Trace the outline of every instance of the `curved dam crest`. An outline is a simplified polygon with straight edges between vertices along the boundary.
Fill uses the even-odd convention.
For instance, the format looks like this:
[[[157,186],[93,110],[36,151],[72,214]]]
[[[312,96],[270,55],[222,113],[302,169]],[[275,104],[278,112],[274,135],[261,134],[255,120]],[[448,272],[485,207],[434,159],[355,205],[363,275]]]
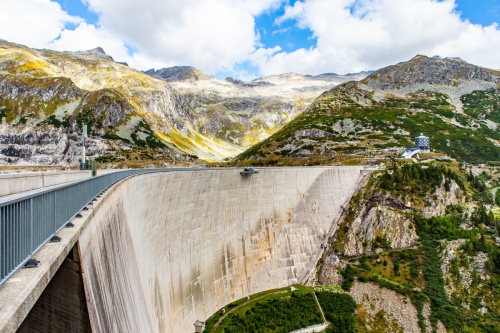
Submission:
[[[314,269],[322,251],[321,246],[336,229],[342,206],[353,194],[363,177],[361,167],[265,168],[255,175],[242,177],[237,170],[214,170],[199,172],[172,172],[136,176],[118,185],[95,212],[92,223],[83,232],[79,240],[84,282],[93,332],[193,332],[195,320],[205,320],[224,305],[251,294],[304,281]]]

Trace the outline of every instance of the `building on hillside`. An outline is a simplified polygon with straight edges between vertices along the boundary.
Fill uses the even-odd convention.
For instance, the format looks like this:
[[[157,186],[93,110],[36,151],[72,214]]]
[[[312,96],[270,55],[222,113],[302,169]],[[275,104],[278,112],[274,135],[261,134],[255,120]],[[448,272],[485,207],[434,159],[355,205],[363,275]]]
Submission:
[[[429,153],[430,151],[430,138],[425,136],[421,133],[421,135],[417,137],[415,137],[415,145],[411,147],[406,147],[404,152],[402,156],[404,158],[412,158],[415,156],[419,157],[418,156],[419,153]]]
[[[421,133],[421,135],[417,137],[415,137],[415,147],[418,148],[421,152],[426,153],[430,152],[430,138],[425,136]]]

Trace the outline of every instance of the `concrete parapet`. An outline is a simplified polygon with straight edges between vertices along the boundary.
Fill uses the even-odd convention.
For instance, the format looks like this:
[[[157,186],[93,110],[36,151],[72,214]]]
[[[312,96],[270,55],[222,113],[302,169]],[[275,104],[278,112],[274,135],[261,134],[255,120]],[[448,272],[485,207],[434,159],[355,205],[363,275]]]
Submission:
[[[20,194],[24,192],[63,184],[87,179],[91,177],[91,171],[87,170],[80,171],[71,171],[49,172],[36,172],[18,173],[4,174],[0,175],[0,197],[10,196]],[[121,170],[109,169],[111,170],[97,170],[97,176],[119,171]]]
[[[0,197],[37,189],[66,183],[86,179],[91,176],[90,171],[63,171],[61,172],[44,172],[26,173],[14,174],[0,175]]]
[[[98,210],[101,203],[105,197],[97,200],[90,209],[82,212],[82,218],[73,218],[71,222],[75,225],[71,228],[64,228],[59,231],[57,235],[61,237],[61,241],[56,243],[47,243],[33,256],[41,262],[40,266],[36,268],[22,269],[18,270],[4,285],[0,286],[0,333],[7,333],[15,332],[23,322],[28,314],[58,270],[68,254],[73,248],[77,242],[82,232],[93,220],[94,210]],[[57,318],[52,318],[52,320],[57,320]]]

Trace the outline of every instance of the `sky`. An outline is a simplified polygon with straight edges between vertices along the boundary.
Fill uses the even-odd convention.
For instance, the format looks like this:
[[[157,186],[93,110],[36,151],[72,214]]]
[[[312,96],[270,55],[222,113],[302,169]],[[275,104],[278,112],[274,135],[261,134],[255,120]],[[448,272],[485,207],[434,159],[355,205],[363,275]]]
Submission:
[[[142,70],[184,65],[193,66],[218,78],[233,77],[248,81],[262,76],[292,72],[315,75],[323,73],[343,74],[377,69],[410,59],[418,54],[447,57],[459,57],[473,64],[500,70],[500,0],[181,0],[0,0],[0,38],[34,48],[45,48],[63,51],[76,51],[101,47],[117,61],[126,62],[132,67]]]

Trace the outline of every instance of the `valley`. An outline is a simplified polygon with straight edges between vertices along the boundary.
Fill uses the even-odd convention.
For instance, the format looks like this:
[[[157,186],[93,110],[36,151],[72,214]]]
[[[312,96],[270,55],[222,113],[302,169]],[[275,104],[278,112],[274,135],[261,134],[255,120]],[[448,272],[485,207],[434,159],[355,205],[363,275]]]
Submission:
[[[109,289],[108,280],[122,279],[104,254],[117,257],[136,288],[130,294],[127,283],[113,285],[116,293],[130,298],[116,300],[123,322],[113,317],[112,294],[108,302],[90,304],[92,324],[103,332],[113,327],[166,331],[189,330],[195,318],[207,324],[205,332],[288,332],[328,322],[324,332],[500,332],[500,98],[500,71],[472,65],[461,59],[421,56],[374,71],[342,75],[327,73],[313,76],[291,73],[263,77],[248,81],[215,78],[187,65],[142,72],[114,60],[100,48],[72,53],[32,48],[0,40],[0,170],[61,169],[76,168],[84,145],[89,159],[96,161],[99,169],[143,168],[189,166],[198,171],[139,177],[142,182],[131,180],[106,205],[98,227],[84,235],[86,283],[93,286],[89,293],[96,298]],[[420,133],[430,138],[430,150],[406,160],[401,155]],[[118,245],[109,249],[98,239],[110,229]],[[223,167],[254,167],[261,172],[244,177],[235,169]],[[84,125],[88,126],[88,138],[82,143]],[[129,265],[125,252],[134,260]]]

